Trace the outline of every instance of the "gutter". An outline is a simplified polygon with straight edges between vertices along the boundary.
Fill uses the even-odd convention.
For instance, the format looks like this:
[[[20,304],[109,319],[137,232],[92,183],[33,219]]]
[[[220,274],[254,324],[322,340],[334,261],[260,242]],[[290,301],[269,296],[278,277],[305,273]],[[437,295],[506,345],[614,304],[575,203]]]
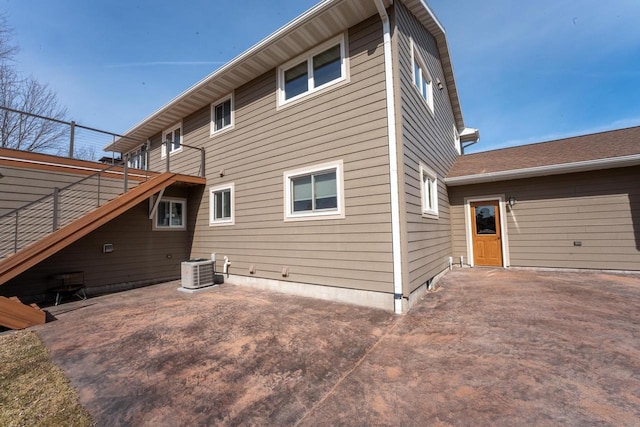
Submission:
[[[443,181],[449,186],[456,186],[492,182],[535,177],[580,172],[607,169],[640,165],[640,154],[624,156],[611,158],[591,160],[576,162],[518,169],[469,175],[447,178]]]
[[[390,177],[392,236],[393,274],[394,296],[394,312],[398,314],[402,313],[402,299],[403,295],[402,276],[402,258],[401,251],[400,218],[399,187],[396,128],[395,111],[395,95],[393,79],[393,66],[390,19],[382,0],[373,0],[381,18],[383,26],[383,40],[385,75],[388,137],[389,162],[390,166]]]

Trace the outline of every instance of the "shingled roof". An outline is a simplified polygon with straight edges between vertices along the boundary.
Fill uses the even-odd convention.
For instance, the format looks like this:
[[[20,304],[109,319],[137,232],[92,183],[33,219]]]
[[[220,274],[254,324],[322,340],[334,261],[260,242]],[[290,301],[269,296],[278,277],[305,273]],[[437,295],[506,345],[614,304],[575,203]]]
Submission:
[[[448,185],[458,185],[555,174],[640,164],[640,127],[628,128],[556,140],[465,155],[459,157],[445,180]]]

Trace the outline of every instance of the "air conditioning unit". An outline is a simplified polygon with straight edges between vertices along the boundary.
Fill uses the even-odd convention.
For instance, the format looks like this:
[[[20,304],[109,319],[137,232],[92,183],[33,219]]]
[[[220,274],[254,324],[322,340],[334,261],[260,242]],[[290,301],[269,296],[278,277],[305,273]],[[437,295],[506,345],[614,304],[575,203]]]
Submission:
[[[201,259],[203,260],[190,260],[181,263],[181,282],[183,288],[188,289],[196,289],[208,286],[211,286],[215,284],[215,261]]]

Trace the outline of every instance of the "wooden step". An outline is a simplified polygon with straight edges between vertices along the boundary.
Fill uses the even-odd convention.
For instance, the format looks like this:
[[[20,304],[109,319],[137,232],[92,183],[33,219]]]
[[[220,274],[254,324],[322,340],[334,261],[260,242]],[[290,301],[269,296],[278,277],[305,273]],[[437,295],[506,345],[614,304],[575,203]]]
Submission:
[[[33,304],[29,305],[22,304],[17,297],[5,298],[7,297],[0,296],[0,325],[12,329],[21,329],[45,323],[46,317],[46,313],[40,309],[37,305]]]

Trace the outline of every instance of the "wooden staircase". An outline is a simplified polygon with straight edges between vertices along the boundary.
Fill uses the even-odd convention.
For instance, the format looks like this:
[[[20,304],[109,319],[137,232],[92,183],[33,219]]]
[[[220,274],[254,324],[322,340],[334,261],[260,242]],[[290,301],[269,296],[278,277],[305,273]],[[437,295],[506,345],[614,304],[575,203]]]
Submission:
[[[45,323],[46,317],[46,313],[43,311],[35,304],[27,305],[24,304],[16,297],[7,298],[0,295],[0,326],[12,329],[21,329]]]
[[[207,181],[203,178],[166,172],[154,177],[96,209],[34,243],[22,249],[0,262],[0,286],[42,261],[127,211],[154,194],[178,182],[203,185]]]

